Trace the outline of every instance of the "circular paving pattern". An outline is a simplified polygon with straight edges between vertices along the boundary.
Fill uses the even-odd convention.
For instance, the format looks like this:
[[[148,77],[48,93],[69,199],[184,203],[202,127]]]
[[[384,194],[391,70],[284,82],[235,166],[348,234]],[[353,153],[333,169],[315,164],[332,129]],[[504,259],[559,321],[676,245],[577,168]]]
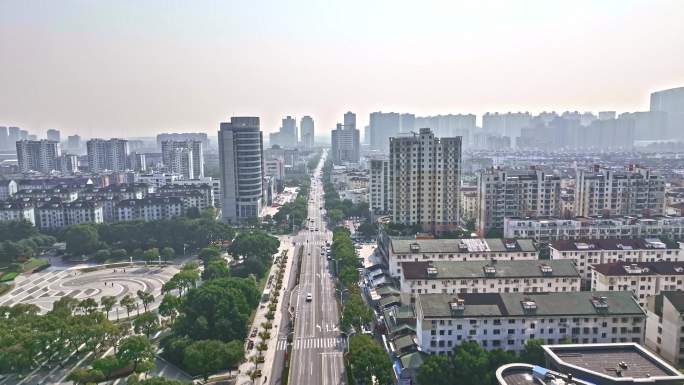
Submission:
[[[50,311],[54,302],[65,296],[70,296],[79,300],[92,298],[99,303],[102,296],[113,296],[117,298],[117,304],[110,313],[110,318],[125,317],[127,313],[125,309],[118,306],[118,301],[126,295],[130,295],[138,302],[137,292],[140,290],[151,293],[155,296],[156,301],[152,308],[157,306],[163,284],[171,278],[179,270],[172,266],[161,267],[153,267],[114,268],[108,268],[91,272],[84,272],[80,270],[59,270],[33,274],[26,279],[17,283],[16,287],[7,295],[0,297],[0,305],[12,305],[17,303],[34,304],[40,308],[42,313]]]

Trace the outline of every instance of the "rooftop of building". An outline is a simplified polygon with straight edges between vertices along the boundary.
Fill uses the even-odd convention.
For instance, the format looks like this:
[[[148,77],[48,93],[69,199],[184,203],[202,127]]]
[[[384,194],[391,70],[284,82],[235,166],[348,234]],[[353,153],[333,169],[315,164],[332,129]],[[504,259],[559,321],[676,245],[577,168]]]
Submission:
[[[630,292],[556,292],[552,293],[490,293],[452,294],[418,294],[416,300],[416,308],[421,310],[424,318],[502,317],[543,316],[570,316],[620,315],[641,316],[645,313],[634,299]]]
[[[547,369],[539,366],[521,363],[511,363],[498,368],[496,375],[499,385],[589,385],[594,385],[594,384],[573,378]]]
[[[32,208],[34,205],[29,202],[11,201],[2,201],[4,202],[0,202],[0,210],[20,210]]]
[[[514,278],[537,277],[579,277],[580,275],[572,261],[568,260],[530,261],[457,261],[411,262],[402,263],[402,274],[405,279],[452,279],[475,278]]]
[[[405,239],[392,237],[390,241],[390,247],[393,252],[401,254],[414,253],[458,253],[505,252],[535,252],[537,251],[532,240],[528,239],[473,238],[469,239]]]
[[[162,197],[152,196],[144,198],[140,199],[128,199],[120,201],[116,206],[120,207],[126,206],[131,207],[148,205],[163,204],[182,204],[181,198],[175,197]]]
[[[604,378],[609,381],[631,378],[636,380],[643,379],[649,382],[658,378],[665,378],[684,381],[684,375],[663,360],[636,343],[612,343],[608,344],[580,344],[558,345],[543,345],[544,352],[558,366],[571,368],[581,372],[585,372],[594,377]]]
[[[663,291],[659,294],[654,297],[655,304],[655,308],[654,310],[657,315],[662,316],[662,310],[664,299],[667,299],[672,305],[679,313],[684,313],[684,292],[678,291]]]
[[[541,223],[568,222],[576,222],[589,224],[606,223],[624,223],[628,224],[647,223],[669,220],[684,220],[684,216],[654,215],[648,216],[578,216],[570,218],[548,217],[506,217],[503,221],[525,221]]]
[[[645,275],[684,275],[684,262],[678,262],[663,261],[659,262],[624,262],[597,264],[592,264],[592,269],[606,276]]]
[[[634,238],[630,239],[598,239],[576,240],[559,240],[551,243],[550,248],[560,251],[581,251],[604,250],[628,250],[679,249],[679,245],[675,242],[671,242],[665,239],[655,238]]]

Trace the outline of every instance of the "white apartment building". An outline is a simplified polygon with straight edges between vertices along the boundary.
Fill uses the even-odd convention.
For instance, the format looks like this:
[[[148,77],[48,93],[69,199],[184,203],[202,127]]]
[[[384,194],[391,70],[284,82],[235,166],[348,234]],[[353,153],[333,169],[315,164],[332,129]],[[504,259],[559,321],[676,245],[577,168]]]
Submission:
[[[663,291],[684,291],[684,262],[630,262],[596,264],[591,266],[591,291],[631,291],[641,306],[645,307],[648,300]]]
[[[35,225],[35,217],[34,206],[31,204],[26,204],[19,202],[0,202],[0,222],[17,221],[21,220],[30,222],[31,224]]]
[[[331,135],[331,158],[335,164],[347,163],[358,163],[360,159],[360,134],[358,129],[356,129],[356,115],[350,111],[344,114],[344,124],[337,124],[336,129],[332,130]]]
[[[172,173],[177,173],[188,179],[195,179],[204,177],[204,163],[203,144],[201,140],[161,140],[162,161],[167,170]]]
[[[478,195],[477,188],[471,187],[464,187],[462,186],[460,190],[460,211],[461,221],[465,223],[471,220],[476,220],[478,212]]]
[[[182,176],[176,173],[152,172],[151,173],[139,174],[136,173],[134,179],[135,183],[142,183],[158,188],[168,184],[173,184],[182,180]]]
[[[43,200],[56,198],[62,202],[72,202],[79,198],[79,192],[75,189],[64,187],[57,187],[50,189],[23,189],[18,191],[13,195],[17,199],[21,199],[28,198],[36,200]]]
[[[41,172],[46,174],[56,170],[60,170],[60,166],[58,160],[61,154],[59,142],[47,140],[20,140],[16,142],[16,151],[19,170],[24,173],[31,171]]]
[[[671,363],[680,367],[684,362],[684,292],[678,291],[665,291],[657,295],[649,298],[647,306],[647,318],[645,338],[645,345],[660,356]]]
[[[478,231],[482,236],[490,230],[502,230],[504,226],[504,218],[508,217],[547,216],[560,216],[561,181],[560,177],[546,174],[544,171],[536,169],[528,170],[513,170],[489,169],[478,173],[477,184],[477,190],[478,196],[476,226]]]
[[[100,139],[90,139],[86,143],[88,162],[89,168],[91,172],[96,173],[107,170],[112,171],[126,171],[129,167],[129,144],[127,140],[114,138],[108,140]]]
[[[402,273],[401,264],[407,262],[452,261],[532,260],[538,260],[538,252],[531,240],[486,239],[482,238],[466,239],[403,239],[390,237],[387,252],[389,272],[392,277],[399,279]]]
[[[269,158],[264,161],[265,175],[274,177],[278,181],[282,181],[284,177],[285,173],[284,168],[284,162],[282,158]]]
[[[52,201],[44,204],[35,209],[36,225],[43,230],[59,229],[67,226],[85,223],[102,223],[104,219],[103,205],[97,201],[77,201],[65,203]]]
[[[642,239],[607,239],[599,240],[567,241],[563,240],[554,242],[549,245],[551,260],[572,259],[586,284],[590,282],[592,277],[591,265],[608,263],[625,262],[629,263],[638,262],[649,262],[664,261],[679,262],[684,260],[684,255],[679,244],[667,244],[657,238],[646,238]]]
[[[305,150],[311,150],[314,146],[314,123],[313,119],[309,116],[303,116],[300,120],[300,143]]]
[[[183,204],[180,198],[176,197],[149,197],[141,199],[121,200],[116,207],[118,221],[130,221],[137,220],[150,221],[168,219],[183,215]]]
[[[8,200],[10,198],[18,191],[18,185],[16,181],[11,179],[5,179],[0,177],[0,201]]]
[[[504,238],[528,238],[533,239],[537,242],[547,242],[559,240],[598,239],[640,238],[657,237],[666,237],[672,239],[684,239],[684,217],[661,216],[647,217],[642,218],[629,216],[611,218],[601,217],[577,217],[570,219],[552,218],[504,218]]]
[[[389,189],[390,185],[389,180],[389,159],[370,159],[369,192],[369,206],[372,213],[377,214],[385,214],[389,213],[390,206],[390,196]]]
[[[528,340],[541,339],[547,344],[554,344],[567,339],[575,343],[642,342],[646,323],[646,314],[628,292],[560,292],[539,294],[506,293],[468,294],[420,294],[416,296],[416,334],[419,347],[422,351],[432,354],[451,354],[453,348],[460,345],[463,341],[474,340],[487,350],[497,348],[520,352]]]
[[[459,197],[461,173],[461,137],[436,138],[429,128],[421,128],[418,134],[414,133],[410,136],[390,138],[389,176],[390,188],[390,210],[393,222],[406,225],[421,225],[425,231],[437,233],[452,230],[459,226]]]
[[[214,190],[212,186],[208,184],[180,185],[173,184],[164,186],[157,189],[157,194],[161,196],[176,196],[181,198],[184,202],[184,208],[196,207],[202,210],[210,207],[214,207],[214,203],[215,199],[214,194]]]
[[[576,178],[575,193],[575,215],[579,216],[616,215],[661,215],[665,213],[665,181],[663,177],[655,174],[648,170],[631,165],[627,171],[617,171],[602,169],[595,165],[593,170],[578,170]]]
[[[403,293],[412,294],[451,294],[474,293],[534,293],[579,291],[581,281],[579,273],[571,261],[453,261],[411,262],[401,263],[401,270],[400,289]]]

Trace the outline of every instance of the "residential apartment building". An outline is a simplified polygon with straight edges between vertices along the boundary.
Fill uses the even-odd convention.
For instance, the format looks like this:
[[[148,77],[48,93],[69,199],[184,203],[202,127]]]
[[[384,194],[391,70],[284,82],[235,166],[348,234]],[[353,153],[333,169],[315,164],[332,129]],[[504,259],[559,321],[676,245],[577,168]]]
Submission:
[[[684,362],[684,292],[680,291],[664,291],[657,295],[650,297],[647,304],[647,321],[645,337],[645,345],[650,349],[671,363],[680,367]]]
[[[590,266],[598,264],[622,262],[632,263],[637,262],[647,262],[666,261],[675,262],[684,261],[684,254],[679,244],[668,244],[657,238],[644,238],[642,239],[613,239],[570,241],[563,240],[554,242],[549,245],[551,260],[572,260],[583,278],[587,284],[591,281],[592,273]]]
[[[402,273],[401,264],[407,262],[452,261],[533,260],[538,260],[538,252],[531,240],[486,239],[482,238],[464,239],[405,239],[390,237],[387,249],[387,265],[391,276],[399,279]]]
[[[579,291],[581,278],[572,261],[494,261],[445,261],[411,262],[401,263],[401,271],[400,288],[403,293],[412,294],[451,294],[474,293],[534,293]]]
[[[492,230],[503,230],[505,217],[552,216],[559,216],[561,208],[561,179],[556,176],[547,174],[543,171],[538,169],[526,170],[513,170],[489,169],[479,173],[477,180],[477,192],[478,196],[476,226],[479,233],[483,235]]]
[[[460,212],[461,222],[465,224],[470,221],[476,221],[478,213],[478,206],[479,202],[478,197],[478,192],[476,187],[466,187],[462,186],[460,190],[460,198],[459,202],[460,206]]]
[[[186,185],[177,185],[173,184],[160,187],[156,191],[157,195],[162,196],[175,196],[182,199],[185,211],[186,210],[191,207],[196,207],[200,210],[203,210],[207,208],[214,207],[214,191],[212,186],[208,184]]]
[[[305,150],[309,150],[313,149],[314,145],[315,132],[314,127],[314,120],[309,116],[303,116],[300,120],[300,143]]]
[[[183,203],[181,199],[177,197],[149,197],[141,199],[133,199],[123,200],[118,203],[116,207],[118,221],[133,221],[135,220],[150,221],[169,219],[183,215]]]
[[[89,168],[91,172],[96,173],[107,170],[112,171],[126,171],[129,167],[129,145],[128,140],[113,138],[108,140],[100,139],[90,139],[86,143],[88,162]]]
[[[349,112],[345,116],[345,121],[349,124],[337,124],[336,128],[331,133],[331,155],[332,159],[335,164],[348,163],[358,163],[360,159],[360,137],[359,130],[356,129],[355,116],[353,113]]]
[[[577,172],[575,190],[575,216],[596,216],[600,215],[607,216],[640,215],[661,215],[665,213],[665,181],[663,177],[655,174],[648,170],[633,166],[625,171],[616,171],[604,169],[595,166],[591,171],[581,170]]]
[[[662,291],[684,291],[684,262],[674,262],[662,261],[660,262],[622,262],[591,265],[591,290],[598,291],[628,291],[632,292],[639,304],[645,307],[648,300]]]
[[[63,187],[56,187],[49,189],[24,189],[17,191],[14,195],[14,199],[22,199],[27,198],[35,200],[56,199],[62,202],[72,202],[79,198],[79,192],[77,188]]]
[[[102,223],[104,219],[103,207],[101,203],[94,201],[77,201],[65,203],[54,201],[50,201],[35,208],[36,224],[41,230],[52,230],[78,224],[89,223]]]
[[[35,225],[35,218],[34,205],[20,202],[0,202],[0,222],[17,221],[27,221],[34,225]]]
[[[666,113],[667,128],[666,135],[668,139],[684,139],[684,87],[679,87],[653,92],[650,96],[650,111],[655,112],[662,112]]]
[[[279,158],[269,158],[264,161],[265,175],[271,176],[278,181],[282,181],[285,174],[284,163],[283,159]]]
[[[642,342],[645,328],[646,314],[628,292],[555,292],[551,293],[526,293],[430,294],[417,294],[416,299],[416,334],[419,347],[422,351],[432,354],[448,354],[464,341],[474,340],[487,350],[498,348],[518,352],[523,349],[527,341],[534,339],[542,339],[548,344],[555,344],[567,339],[574,343]]]
[[[16,142],[16,150],[19,170],[24,173],[32,171],[39,172],[47,174],[56,170],[60,170],[60,166],[58,160],[61,154],[59,142],[47,140],[20,140]]]
[[[684,217],[661,216],[647,217],[638,217],[627,216],[623,217],[576,217],[571,219],[553,218],[504,218],[504,238],[528,238],[533,239],[537,242],[550,242],[558,240],[602,239],[664,237],[672,239],[684,239]]]
[[[369,206],[372,213],[377,214],[386,214],[390,212],[390,192],[389,169],[389,160],[385,158],[379,159],[370,159],[370,165],[369,200]]]
[[[198,140],[192,140],[178,141],[166,140],[161,142],[162,157],[162,161],[167,170],[172,173],[177,173],[188,179],[198,179],[204,177],[204,151],[202,141]]]
[[[425,231],[436,233],[452,230],[459,226],[459,197],[461,173],[461,137],[443,138],[436,138],[429,128],[421,128],[419,133],[404,137],[390,138],[389,176],[390,190],[390,210],[393,222],[405,225],[421,225]]]
[[[6,179],[0,176],[0,201],[9,200],[18,190],[18,185],[16,181],[12,179]]]
[[[46,132],[46,139],[50,141],[58,142],[59,144],[61,136],[61,135],[59,130],[53,129],[48,129]]]
[[[258,117],[232,117],[230,122],[221,123],[219,133],[219,149],[221,172],[221,181],[223,202],[222,207],[223,220],[229,223],[238,223],[250,218],[257,218],[260,214],[263,202],[263,180],[264,176],[263,163],[263,140]]]

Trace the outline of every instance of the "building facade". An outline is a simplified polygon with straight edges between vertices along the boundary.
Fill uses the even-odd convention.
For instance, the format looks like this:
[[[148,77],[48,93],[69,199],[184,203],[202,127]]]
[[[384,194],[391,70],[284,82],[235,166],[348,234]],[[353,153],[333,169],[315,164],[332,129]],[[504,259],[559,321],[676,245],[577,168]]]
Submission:
[[[128,140],[113,138],[108,140],[100,139],[90,139],[86,143],[88,162],[90,171],[96,173],[106,171],[126,171],[129,167],[129,145]]]
[[[546,216],[559,216],[561,207],[561,179],[556,176],[547,174],[543,171],[538,169],[528,170],[515,170],[507,171],[499,169],[491,169],[480,172],[477,179],[478,209],[476,221],[476,226],[479,233],[484,235],[491,230],[503,230],[505,217]]]
[[[305,150],[309,150],[313,149],[314,145],[315,134],[314,125],[314,121],[311,116],[303,116],[300,121],[300,142],[302,146]]]
[[[541,339],[548,344],[554,344],[564,340],[569,340],[574,343],[643,342],[646,314],[629,293],[613,292],[561,292],[538,294],[507,293],[467,294],[419,294],[416,298],[416,334],[420,350],[432,354],[448,354],[464,341],[475,341],[488,350],[497,348],[520,352],[528,340]]]
[[[230,122],[221,123],[219,133],[219,150],[220,158],[222,195],[223,199],[222,212],[224,221],[231,223],[238,223],[250,218],[257,218],[261,212],[263,200],[263,148],[262,135],[258,117],[232,117]]]
[[[372,213],[377,214],[386,214],[390,212],[390,195],[389,190],[390,186],[389,177],[389,159],[370,159],[369,202],[369,206]]]
[[[655,296],[649,297],[647,305],[647,314],[648,316],[645,337],[645,345],[669,362],[674,364],[680,366],[684,363],[684,292],[680,291],[665,291]]]
[[[204,151],[202,141],[198,140],[190,140],[180,141],[166,140],[161,142],[162,157],[162,161],[167,170],[172,173],[177,173],[188,179],[198,179],[204,177]]]
[[[60,170],[60,166],[58,160],[61,154],[59,142],[47,140],[21,140],[16,142],[16,149],[18,164],[20,172],[28,172],[32,171],[44,173],[46,174],[56,170]]]
[[[599,264],[591,265],[591,290],[598,291],[628,291],[632,293],[641,306],[645,307],[649,299],[663,291],[684,291],[684,262],[674,262],[662,261],[660,262],[626,262]]]
[[[421,128],[420,133],[405,137],[390,138],[389,176],[390,188],[390,210],[393,222],[406,225],[421,225],[424,230],[436,233],[452,230],[459,226],[459,195],[461,175],[461,137],[443,138],[436,138],[429,128]]]
[[[356,129],[355,118],[353,119],[348,115],[353,113],[349,112],[345,115],[345,121],[349,123],[349,125],[337,124],[336,128],[331,133],[331,153],[332,159],[335,164],[348,163],[358,163],[360,159],[360,137],[359,130]]]

